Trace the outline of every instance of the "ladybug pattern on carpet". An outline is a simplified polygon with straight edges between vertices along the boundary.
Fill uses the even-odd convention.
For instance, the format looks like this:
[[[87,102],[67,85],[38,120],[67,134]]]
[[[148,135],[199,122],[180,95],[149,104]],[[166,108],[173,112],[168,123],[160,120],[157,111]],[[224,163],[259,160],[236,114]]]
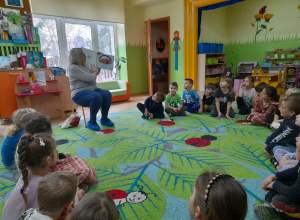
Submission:
[[[211,143],[211,141],[217,140],[217,137],[210,135],[205,135],[201,136],[201,138],[191,138],[186,140],[185,142],[187,145],[191,145],[197,147],[206,147],[210,145]]]
[[[113,129],[104,129],[106,130],[102,130],[94,133],[96,135],[109,134],[115,132],[115,130]]]
[[[175,125],[175,124],[172,119],[164,119],[156,124],[159,124],[157,125],[167,126],[171,126]]]

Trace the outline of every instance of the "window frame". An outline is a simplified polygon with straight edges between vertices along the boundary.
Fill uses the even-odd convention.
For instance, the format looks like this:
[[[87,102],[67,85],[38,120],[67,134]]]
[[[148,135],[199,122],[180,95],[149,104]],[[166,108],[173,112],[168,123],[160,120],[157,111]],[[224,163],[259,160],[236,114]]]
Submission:
[[[92,26],[91,27],[91,29],[92,49],[99,52],[98,33],[97,25],[112,25],[114,29],[112,55],[115,56],[117,55],[117,25],[116,23],[108,22],[96,21],[83,19],[71,18],[56,16],[45,15],[37,14],[33,14],[32,16],[37,18],[44,19],[50,19],[55,20],[56,24],[57,32],[58,44],[60,57],[61,67],[65,69],[67,69],[69,65],[67,42],[65,28],[65,23],[69,23]]]

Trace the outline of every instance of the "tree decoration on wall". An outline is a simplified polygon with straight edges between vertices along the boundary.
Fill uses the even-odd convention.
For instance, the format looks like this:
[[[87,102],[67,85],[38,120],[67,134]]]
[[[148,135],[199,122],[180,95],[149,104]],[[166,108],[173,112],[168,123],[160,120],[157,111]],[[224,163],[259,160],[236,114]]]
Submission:
[[[268,23],[269,25],[271,18],[275,15],[273,14],[265,14],[267,6],[263,6],[259,11],[259,13],[255,15],[254,16],[256,23],[250,23],[251,26],[256,27],[256,29],[254,41],[256,42],[257,36],[260,33],[265,30],[265,40],[267,39],[267,35],[268,31],[271,31],[275,28],[269,28],[268,30]],[[263,20],[264,18],[264,22]]]
[[[175,41],[175,45],[173,49],[175,52],[175,70],[178,70],[178,50],[180,50],[180,48],[178,42],[180,40],[179,36],[179,32],[177,31],[174,32],[174,36],[173,40]]]

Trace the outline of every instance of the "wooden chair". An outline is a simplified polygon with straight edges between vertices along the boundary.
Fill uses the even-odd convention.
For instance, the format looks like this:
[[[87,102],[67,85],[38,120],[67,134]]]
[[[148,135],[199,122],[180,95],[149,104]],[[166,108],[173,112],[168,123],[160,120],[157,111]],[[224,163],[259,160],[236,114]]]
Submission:
[[[76,105],[77,106],[82,108],[82,113],[84,118],[85,126],[87,129],[87,125],[84,111],[84,106],[78,105],[76,104],[73,106],[72,113],[76,113],[75,112]]]
[[[278,94],[280,94],[284,91],[283,90],[282,84],[283,86],[286,80],[287,70],[287,68],[285,68],[283,72],[283,75],[281,69],[279,69],[278,75],[278,79],[274,81],[270,81],[269,84],[271,86],[276,88]]]

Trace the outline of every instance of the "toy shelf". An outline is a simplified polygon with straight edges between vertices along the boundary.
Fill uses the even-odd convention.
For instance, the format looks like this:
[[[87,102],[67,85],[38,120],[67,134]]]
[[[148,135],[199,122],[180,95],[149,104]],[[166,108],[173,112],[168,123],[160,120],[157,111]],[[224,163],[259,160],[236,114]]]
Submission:
[[[213,64],[206,64],[206,66],[220,65],[224,65],[224,63],[217,63]]]
[[[210,74],[205,74],[205,76],[218,75],[222,75],[224,73],[214,73]]]
[[[265,51],[268,53],[276,53],[289,52],[290,54],[290,52],[294,53],[295,52],[300,51],[300,50],[283,50],[281,51]]]
[[[46,80],[46,82],[57,82],[57,80]]]
[[[292,59],[290,60],[296,59],[300,59],[300,57],[296,58],[297,57],[293,58],[276,58],[264,59],[267,60],[289,60]]]
[[[17,96],[33,96],[38,95],[45,94],[60,93],[65,91],[63,90],[50,90],[46,91],[37,93],[21,94],[14,94]]]
[[[41,46],[38,44],[23,44],[5,43],[0,43],[0,48],[1,56],[8,56],[13,53],[14,46],[15,47],[16,47],[18,51],[37,51],[37,52],[41,50]]]

